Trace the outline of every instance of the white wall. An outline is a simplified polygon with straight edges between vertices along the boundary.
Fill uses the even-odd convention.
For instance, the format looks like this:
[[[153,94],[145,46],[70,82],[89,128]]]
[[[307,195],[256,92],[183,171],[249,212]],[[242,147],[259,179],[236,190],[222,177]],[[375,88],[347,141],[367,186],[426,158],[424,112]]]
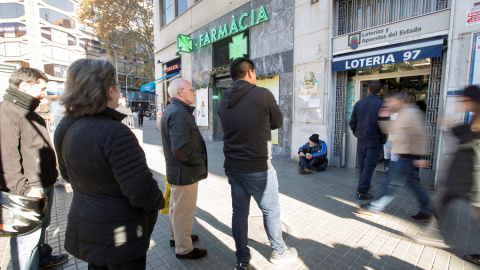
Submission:
[[[330,66],[331,27],[330,23],[332,14],[332,1],[320,1],[314,4],[309,0],[295,0],[295,23],[294,46],[294,60],[295,66],[302,64],[323,60],[325,61],[325,69],[319,72],[324,75],[324,84],[325,100],[323,100],[324,114],[322,123],[304,122],[293,122],[292,129],[292,137],[291,158],[298,161],[298,151],[299,147],[306,143],[311,135],[315,133],[330,146],[328,137],[328,117],[330,99],[329,101],[329,95],[331,84]],[[332,150],[331,146],[328,150],[329,156]]]

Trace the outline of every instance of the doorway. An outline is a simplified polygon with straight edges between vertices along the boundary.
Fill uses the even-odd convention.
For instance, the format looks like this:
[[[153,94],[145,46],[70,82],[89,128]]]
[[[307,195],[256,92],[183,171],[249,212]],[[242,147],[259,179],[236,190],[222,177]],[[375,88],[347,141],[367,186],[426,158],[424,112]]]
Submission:
[[[368,85],[375,80],[379,80],[383,86],[383,90],[382,97],[387,97],[395,92],[412,93],[415,95],[417,105],[421,108],[426,107],[428,96],[429,74],[428,70],[422,71],[417,70],[413,72],[407,72],[384,74],[380,74],[365,76],[356,76],[348,78],[347,85],[345,122],[345,153],[343,163],[346,167],[357,168],[357,160],[356,147],[357,141],[350,129],[349,122],[354,105],[358,101],[368,96]]]

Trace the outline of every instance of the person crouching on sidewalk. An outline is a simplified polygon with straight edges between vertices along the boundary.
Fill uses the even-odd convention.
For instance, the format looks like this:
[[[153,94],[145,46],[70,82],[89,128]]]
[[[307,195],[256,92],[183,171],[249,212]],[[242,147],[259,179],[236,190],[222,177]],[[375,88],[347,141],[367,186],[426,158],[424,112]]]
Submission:
[[[319,140],[319,134],[313,134],[309,139],[309,141],[301,147],[300,147],[298,152],[300,160],[299,165],[300,165],[299,172],[302,174],[310,174],[313,169],[320,171],[325,170],[328,164],[328,159],[326,158],[327,154],[327,148],[325,142]]]

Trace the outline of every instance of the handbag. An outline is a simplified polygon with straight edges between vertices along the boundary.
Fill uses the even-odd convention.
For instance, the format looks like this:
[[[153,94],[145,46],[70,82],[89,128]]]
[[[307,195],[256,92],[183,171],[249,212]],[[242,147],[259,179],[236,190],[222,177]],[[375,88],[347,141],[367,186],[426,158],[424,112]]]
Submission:
[[[169,210],[170,198],[171,187],[167,180],[167,176],[165,176],[165,191],[164,193],[165,207],[160,210],[160,213],[163,214],[169,214]]]

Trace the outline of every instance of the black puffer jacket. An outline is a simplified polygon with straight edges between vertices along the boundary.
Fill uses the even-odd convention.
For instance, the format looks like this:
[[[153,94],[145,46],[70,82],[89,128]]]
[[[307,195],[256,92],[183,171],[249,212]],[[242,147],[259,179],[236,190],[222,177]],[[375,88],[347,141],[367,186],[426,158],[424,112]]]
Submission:
[[[188,185],[193,184],[208,177],[208,172],[207,153],[205,143],[195,122],[193,115],[194,108],[176,98],[172,98],[171,104],[165,108],[164,112],[161,119],[162,135],[163,148],[166,161],[167,177],[168,182],[173,185]]]
[[[155,225],[158,212],[165,204],[162,194],[146,163],[145,155],[135,136],[129,128],[120,122],[126,116],[108,107],[104,112],[97,115],[83,118],[78,120],[71,116],[64,117],[57,128],[55,134],[55,147],[58,155],[62,176],[70,182],[74,191],[73,199],[68,216],[65,241],[65,247],[68,252],[84,261],[98,265],[117,264],[132,260],[144,256],[149,246],[150,236]],[[65,149],[65,164],[61,153],[62,143],[68,129],[76,121],[80,122],[73,127],[75,131],[70,138]]]
[[[6,100],[0,103],[0,136],[1,140],[0,149],[1,162],[0,169],[0,189],[6,191],[19,194],[25,183],[28,182],[30,187],[48,187],[53,185],[57,179],[58,173],[56,167],[55,153],[53,149],[44,119],[34,112],[40,101],[17,90],[17,94],[23,96],[23,103],[29,102],[33,103],[29,111],[13,102]]]

